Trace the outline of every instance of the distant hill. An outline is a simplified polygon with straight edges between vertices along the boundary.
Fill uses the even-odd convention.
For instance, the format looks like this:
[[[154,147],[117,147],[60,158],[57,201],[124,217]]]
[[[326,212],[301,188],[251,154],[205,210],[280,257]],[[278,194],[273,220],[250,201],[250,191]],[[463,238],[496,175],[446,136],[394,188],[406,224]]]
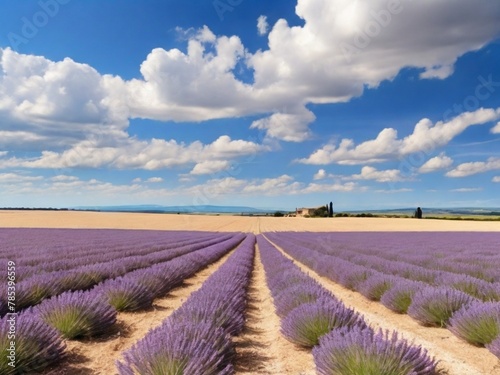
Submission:
[[[424,216],[496,216],[500,216],[500,208],[482,208],[474,207],[452,208],[442,208],[422,207],[423,212]],[[345,212],[359,213],[363,212],[366,213],[381,214],[408,215],[412,216],[414,214],[416,207],[414,208],[384,209],[376,210],[370,210],[348,211]]]
[[[129,212],[158,213],[217,214],[272,214],[278,211],[285,213],[294,210],[287,210],[271,208],[259,208],[244,206],[193,205],[189,206],[137,205],[119,205],[115,206],[81,206],[65,208],[21,207],[0,207],[0,210],[51,210],[55,211],[78,210],[109,212]],[[500,217],[500,208],[469,207],[453,208],[440,208],[422,207],[424,217],[464,217],[471,216],[494,217]],[[335,211],[334,214],[343,213],[355,214],[369,213],[376,215],[382,215],[413,216],[416,208],[410,208],[384,209],[360,210],[349,210]]]
[[[137,212],[160,213],[240,213],[247,214],[270,213],[274,212],[277,210],[269,209],[261,209],[252,207],[240,206],[219,206],[213,205],[179,206],[144,205],[122,205],[118,206],[86,206],[74,207],[71,209],[80,210],[89,210],[105,212]]]

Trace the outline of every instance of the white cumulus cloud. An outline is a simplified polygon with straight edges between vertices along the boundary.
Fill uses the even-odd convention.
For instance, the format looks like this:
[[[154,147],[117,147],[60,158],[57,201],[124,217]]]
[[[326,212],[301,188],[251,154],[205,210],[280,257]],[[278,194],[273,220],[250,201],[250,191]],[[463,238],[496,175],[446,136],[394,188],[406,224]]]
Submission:
[[[396,169],[386,170],[377,170],[376,168],[368,166],[364,166],[361,170],[360,174],[350,176],[351,179],[358,180],[374,180],[378,182],[393,182],[402,181],[406,179],[401,175],[401,171]]]
[[[384,128],[375,139],[366,141],[356,145],[352,139],[342,139],[338,145],[328,144],[312,153],[309,157],[297,160],[303,164],[324,165],[335,163],[349,165],[381,162],[406,156],[420,151],[429,152],[439,147],[445,146],[455,137],[464,131],[470,126],[484,124],[500,118],[500,109],[485,109],[481,108],[473,112],[465,112],[447,122],[439,121],[433,124],[429,119],[422,119],[415,125],[413,133],[403,138],[398,138],[397,130],[393,128]]]
[[[348,182],[344,183],[324,184],[311,183],[306,186],[298,191],[297,194],[319,193],[332,192],[350,192],[358,190],[362,191],[366,189],[364,187],[360,187],[357,183],[353,182]]]
[[[472,192],[476,192],[484,190],[481,188],[456,188],[449,191],[456,192],[465,193]]]
[[[441,154],[437,156],[430,159],[421,166],[418,171],[421,173],[431,173],[440,170],[449,168],[453,163],[453,161],[450,157],[446,156],[443,152]]]
[[[40,56],[24,55],[8,49],[0,49],[0,118],[2,118],[0,143],[8,142],[10,145],[23,142],[28,143],[32,147],[36,142],[54,146],[67,145],[99,132],[107,135],[124,130],[128,125],[128,107],[122,79],[106,75],[102,75],[89,65],[78,63],[68,58],[58,62],[54,62]]]
[[[406,188],[402,188],[398,189],[383,189],[375,190],[376,193],[386,194],[401,193],[412,192],[413,190],[414,189]]]
[[[74,176],[62,175],[58,175],[51,178],[49,179],[52,181],[58,182],[67,181],[74,181],[78,180],[78,177]]]
[[[195,201],[201,202],[222,196],[237,195],[239,196],[244,195],[250,196],[259,195],[267,196],[288,195],[295,195],[335,191],[340,192],[347,192],[364,189],[354,182],[327,184],[311,183],[307,184],[294,180],[294,178],[288,175],[282,175],[277,177],[253,179],[240,179],[233,177],[229,177],[216,179],[212,179],[203,184],[190,187],[186,191],[193,196]]]
[[[16,173],[1,173],[0,176],[0,184],[5,183],[21,183],[37,181],[44,179],[40,176],[32,176]]]
[[[447,173],[446,172],[446,176],[451,177],[464,177],[494,170],[500,170],[500,158],[492,157],[485,162],[471,162],[463,163],[459,165],[455,168]]]
[[[229,161],[225,160],[215,160],[213,161],[203,161],[196,164],[191,171],[190,174],[195,175],[202,175],[211,174],[223,171],[228,169],[231,165]]]
[[[319,180],[324,179],[327,175],[325,170],[323,169],[319,169],[317,173],[314,174],[313,179],[315,180]]]
[[[310,138],[311,134],[308,125],[315,120],[315,115],[304,107],[302,107],[295,111],[285,113],[281,112],[277,112],[266,118],[260,119],[255,121],[251,124],[251,128],[266,130],[267,135],[270,137],[292,142],[300,142]]]
[[[39,168],[52,169],[81,167],[92,168],[99,168],[104,167],[122,169],[134,169],[157,170],[212,161],[226,161],[252,155],[269,150],[267,146],[263,146],[250,141],[240,140],[233,140],[228,136],[221,136],[213,142],[206,144],[196,141],[189,144],[180,143],[174,140],[153,139],[149,141],[143,141],[132,139],[127,139],[116,145],[99,144],[92,141],[83,141],[62,152],[43,151],[39,157],[25,158],[12,157],[0,159],[0,168]]]
[[[267,21],[267,17],[263,15],[262,15],[258,17],[257,22],[257,26],[258,34],[262,36],[263,35],[267,34],[269,27],[269,25]]]
[[[307,104],[340,103],[361,95],[366,87],[374,88],[384,81],[394,79],[401,70],[408,67],[420,69],[422,78],[444,79],[452,73],[456,60],[466,53],[478,50],[496,38],[500,32],[500,3],[496,1],[469,1],[443,0],[430,2],[416,1],[388,2],[384,0],[298,0],[294,11],[304,24],[291,27],[284,18],[265,28],[266,19],[260,17],[260,32],[269,29],[267,48],[252,52],[247,50],[239,36],[215,35],[207,26],[185,33],[186,48],[154,48],[140,65],[138,78],[126,80],[118,76],[102,74],[92,67],[67,58],[57,61],[0,48],[0,106],[1,130],[12,139],[22,139],[11,132],[24,132],[30,134],[32,145],[36,137],[47,137],[41,144],[60,150],[97,136],[107,139],[125,137],[129,119],[140,118],[165,121],[187,122],[247,116],[263,116],[252,125],[266,131],[268,136],[286,141],[299,142],[311,137],[309,127],[316,117],[307,108]],[[430,129],[425,121],[419,128],[435,138],[441,136],[438,125]],[[409,152],[420,145],[408,140],[404,150]],[[251,79],[243,81],[236,72],[243,68]],[[352,151],[348,142],[341,151]]]
[[[499,122],[491,129],[491,133],[496,134],[500,134],[500,122]]]
[[[146,180],[146,182],[153,183],[159,183],[164,181],[163,178],[159,177],[151,177]]]

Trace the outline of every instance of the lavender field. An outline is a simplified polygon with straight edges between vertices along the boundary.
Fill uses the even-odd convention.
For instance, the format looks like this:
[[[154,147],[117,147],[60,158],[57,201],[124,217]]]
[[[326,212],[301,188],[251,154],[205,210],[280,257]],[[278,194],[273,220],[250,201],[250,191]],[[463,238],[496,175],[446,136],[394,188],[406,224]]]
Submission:
[[[491,232],[322,232],[269,232],[257,234],[238,232],[81,229],[14,229],[0,229],[0,326],[1,374],[188,374],[445,374],[494,374],[500,367],[500,234]],[[480,364],[466,358],[459,358],[461,353],[475,353],[481,357]],[[447,337],[447,342],[439,343],[437,337]]]

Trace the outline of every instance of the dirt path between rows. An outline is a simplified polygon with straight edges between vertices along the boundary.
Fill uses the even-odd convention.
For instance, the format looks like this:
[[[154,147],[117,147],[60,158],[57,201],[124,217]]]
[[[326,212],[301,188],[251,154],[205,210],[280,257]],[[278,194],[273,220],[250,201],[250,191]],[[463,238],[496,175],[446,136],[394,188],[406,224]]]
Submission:
[[[347,306],[363,314],[366,320],[372,327],[398,331],[403,337],[428,350],[429,354],[440,361],[440,368],[447,371],[449,375],[500,375],[500,360],[486,349],[475,347],[459,339],[448,330],[443,328],[423,327],[407,315],[396,314],[378,302],[370,301],[359,293],[349,290],[325,277],[319,275],[298,261],[294,261],[296,265],[330,291]],[[279,247],[275,245],[286,257],[293,259]]]
[[[235,364],[236,375],[264,374],[269,375],[315,375],[314,366],[311,351],[299,348],[285,339],[280,332],[280,319],[275,313],[272,297],[266,283],[264,270],[257,247],[254,271],[251,280],[248,297],[247,320],[244,332],[235,339],[237,351],[237,356]]]
[[[109,335],[101,338],[85,341],[67,341],[68,358],[58,366],[43,373],[43,375],[108,375],[117,374],[115,361],[122,359],[122,353],[146,335],[148,331],[158,326],[178,308],[184,303],[189,295],[201,287],[204,281],[224,263],[233,251],[232,251],[220,259],[199,272],[193,277],[186,280],[183,285],[173,290],[165,297],[155,300],[151,310],[138,312],[119,313],[115,331]]]

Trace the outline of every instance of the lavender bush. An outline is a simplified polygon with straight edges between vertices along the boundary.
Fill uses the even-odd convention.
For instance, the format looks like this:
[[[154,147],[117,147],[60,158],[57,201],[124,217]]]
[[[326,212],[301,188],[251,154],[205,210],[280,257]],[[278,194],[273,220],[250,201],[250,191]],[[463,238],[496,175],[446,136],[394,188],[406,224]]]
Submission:
[[[391,333],[380,331],[376,333],[370,329],[355,327],[351,329],[343,328],[334,330],[320,339],[320,345],[312,349],[318,375],[343,375],[350,374],[389,375],[431,375],[438,374],[437,362],[428,356],[426,350],[408,343],[406,340],[399,338],[396,332]]]
[[[483,346],[491,342],[500,335],[500,303],[496,302],[487,302],[489,303],[478,302],[465,307],[455,313],[450,320],[448,328],[457,336],[472,344],[479,346]]]
[[[286,289],[276,296],[274,300],[277,315],[282,318],[286,316],[294,309],[302,304],[314,302],[320,298],[324,298],[333,300],[334,299],[331,293],[325,289],[319,286],[303,285],[300,284]]]
[[[467,294],[454,289],[444,288],[446,287],[437,288],[427,287],[414,294],[412,302],[408,309],[408,314],[422,324],[428,326],[434,326],[443,327],[447,325],[448,321],[455,312],[477,300]]]
[[[43,300],[54,294],[54,290],[55,288],[53,279],[40,275],[29,280],[23,281],[16,285],[16,310],[19,311],[25,308],[39,304]]]
[[[137,283],[150,292],[154,299],[164,295],[175,286],[168,283],[166,279],[170,276],[162,271],[161,267],[157,267],[153,266],[148,268],[137,270],[126,277],[133,278]]]
[[[394,285],[388,290],[383,294],[380,300],[383,305],[393,311],[402,314],[406,314],[409,307],[412,301],[414,294],[421,289],[425,287],[423,283],[406,280],[406,281],[399,282]]]
[[[491,352],[499,358],[500,358],[500,336],[498,337],[490,343],[485,346],[491,351],[489,352]]]
[[[57,293],[62,293],[66,291],[87,290],[100,282],[106,278],[105,273],[102,266],[85,266],[78,269],[65,271],[61,276],[57,278],[57,284],[58,288]]]
[[[369,299],[375,301],[379,301],[384,293],[393,286],[396,280],[401,281],[393,276],[383,274],[379,273],[374,273],[367,278],[364,282],[359,285],[358,290],[359,292]]]
[[[16,316],[8,315],[0,319],[0,363],[0,373],[5,375],[18,374],[31,374],[42,370],[49,366],[54,364],[61,360],[64,356],[65,346],[57,331],[43,322],[30,310]],[[12,319],[15,319],[16,334],[15,345],[15,368],[8,364],[12,359],[10,349],[11,351],[9,334],[12,324]]]
[[[96,291],[100,291],[103,295],[108,303],[118,311],[134,311],[148,308],[152,306],[154,295],[145,287],[131,280],[122,278],[117,278],[101,286],[96,288]]]
[[[359,286],[363,283],[369,278],[372,273],[369,269],[363,266],[355,266],[350,269],[345,269],[340,279],[340,284],[349,289],[355,291],[359,291]]]
[[[209,323],[215,327],[219,327],[229,334],[234,335],[238,334],[243,327],[245,320],[241,310],[244,306],[244,296],[234,298],[228,297],[224,300],[217,300],[208,297],[202,298],[198,298],[172,314],[171,320],[181,322],[191,322],[192,324],[205,323]]]
[[[497,283],[493,283],[489,282],[466,275],[448,274],[439,279],[439,285],[448,285],[454,288],[470,295],[478,299],[485,301],[500,301],[500,285]]]
[[[288,340],[298,345],[311,348],[319,343],[319,338],[338,327],[351,327],[356,326],[366,328],[367,326],[362,317],[352,309],[347,308],[339,302],[325,298],[321,298],[314,302],[303,304],[291,311],[281,322],[281,332]]]
[[[279,277],[270,277],[269,281],[272,285],[272,289],[273,297],[285,292],[289,288],[294,288],[299,285],[304,287],[308,287],[312,288],[319,287],[319,283],[309,277],[301,272],[300,273],[295,269],[291,270],[285,270],[281,272]]]
[[[233,374],[233,368],[227,356],[221,356],[220,353],[232,352],[232,343],[230,337],[222,329],[215,327],[208,323],[200,323],[196,324],[173,322],[167,321],[161,328],[147,335],[130,349],[124,353],[124,362],[116,362],[120,375],[174,375],[189,374],[218,375]]]
[[[64,338],[73,339],[81,337],[94,336],[104,332],[116,322],[116,310],[106,302],[102,295],[93,291],[88,292],[67,292],[45,301],[37,307],[36,311],[38,312],[42,320],[59,331]]]

